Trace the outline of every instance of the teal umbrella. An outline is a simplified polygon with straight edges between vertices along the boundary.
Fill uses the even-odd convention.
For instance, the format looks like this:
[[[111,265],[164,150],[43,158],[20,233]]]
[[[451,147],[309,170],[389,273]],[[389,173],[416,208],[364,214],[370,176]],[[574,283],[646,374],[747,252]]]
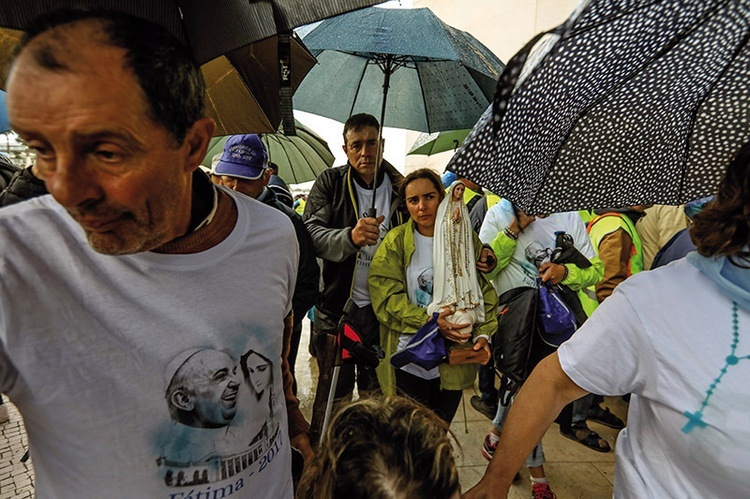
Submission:
[[[449,151],[454,151],[459,147],[470,131],[470,129],[462,129],[460,130],[454,130],[437,132],[430,134],[422,133],[415,141],[407,155],[415,154],[416,155],[431,155]]]
[[[269,154],[269,160],[279,166],[279,176],[288,184],[296,184],[314,180],[323,171],[333,165],[334,157],[326,141],[320,137],[307,127],[295,121],[296,135],[292,136],[284,135],[282,127],[277,133],[269,134],[259,134]],[[211,139],[208,151],[202,163],[205,166],[210,168],[214,156],[222,153],[225,143],[229,136],[222,136]]]
[[[303,41],[319,62],[304,78],[293,98],[294,108],[344,122],[352,114],[364,112],[375,115],[381,111],[381,125],[427,132],[471,128],[492,99],[503,64],[493,53],[470,34],[447,25],[427,8],[409,9],[389,9],[370,7],[325,20],[303,37]]]
[[[325,20],[305,35],[303,41],[320,63],[305,76],[293,99],[294,108],[345,122],[352,114],[367,112],[373,114],[380,112],[379,143],[385,126],[428,132],[471,128],[492,99],[498,78],[505,66],[492,52],[471,35],[445,24],[430,9],[388,9],[369,7]],[[375,216],[375,195],[368,213]],[[375,164],[380,165],[380,149]]]

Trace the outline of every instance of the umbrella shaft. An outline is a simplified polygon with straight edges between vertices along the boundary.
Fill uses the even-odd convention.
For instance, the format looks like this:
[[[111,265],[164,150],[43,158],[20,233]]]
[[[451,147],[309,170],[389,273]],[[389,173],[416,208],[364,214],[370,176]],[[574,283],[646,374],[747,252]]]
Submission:
[[[382,137],[386,107],[387,97],[389,86],[390,78],[392,71],[392,66],[390,57],[388,57],[383,67],[384,75],[383,92],[383,96],[381,108],[380,125],[378,132],[375,167],[373,185],[372,205],[368,211],[368,216],[374,218],[377,216],[376,207],[376,195],[378,175],[378,170],[383,159],[382,156]]]
[[[382,141],[382,132],[383,128],[382,121],[382,112],[381,114],[381,124],[378,131],[377,144],[378,144],[377,148],[375,165],[373,183],[373,192],[371,206],[367,212],[368,217],[375,218],[377,217],[376,202],[376,196],[378,176],[378,171],[382,161],[382,149],[381,145]]]

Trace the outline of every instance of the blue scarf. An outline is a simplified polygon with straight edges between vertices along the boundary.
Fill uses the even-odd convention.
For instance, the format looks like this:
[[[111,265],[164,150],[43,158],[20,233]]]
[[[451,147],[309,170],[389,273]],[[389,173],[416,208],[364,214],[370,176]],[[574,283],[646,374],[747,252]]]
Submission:
[[[710,258],[701,256],[696,252],[690,252],[686,257],[689,263],[695,267],[715,283],[719,287],[720,291],[724,294],[731,300],[737,303],[739,307],[750,312],[750,269],[741,268],[734,264],[726,257],[714,257]]]

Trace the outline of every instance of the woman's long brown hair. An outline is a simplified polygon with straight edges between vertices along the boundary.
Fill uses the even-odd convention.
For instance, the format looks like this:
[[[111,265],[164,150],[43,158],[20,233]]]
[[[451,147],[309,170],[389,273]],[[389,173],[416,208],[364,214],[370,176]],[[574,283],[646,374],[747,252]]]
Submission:
[[[695,218],[691,233],[691,237],[699,253],[706,257],[721,256],[731,257],[734,263],[739,264],[737,260],[745,260],[741,266],[750,266],[750,252],[748,248],[750,233],[750,143],[746,143],[728,167],[725,175],[720,184],[714,201],[708,204]]]

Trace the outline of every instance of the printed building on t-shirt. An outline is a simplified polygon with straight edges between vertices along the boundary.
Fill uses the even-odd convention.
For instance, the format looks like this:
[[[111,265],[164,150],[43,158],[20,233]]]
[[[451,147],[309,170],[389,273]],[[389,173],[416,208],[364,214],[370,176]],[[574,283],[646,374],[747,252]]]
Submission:
[[[159,457],[156,461],[164,478],[166,485],[170,487],[178,487],[208,484],[226,480],[246,470],[265,456],[266,461],[274,459],[270,456],[275,448],[278,452],[280,434],[278,426],[274,435],[268,435],[268,425],[264,425],[262,431],[248,447],[247,451],[226,455],[208,455],[197,461],[182,462],[170,460],[165,456]]]

